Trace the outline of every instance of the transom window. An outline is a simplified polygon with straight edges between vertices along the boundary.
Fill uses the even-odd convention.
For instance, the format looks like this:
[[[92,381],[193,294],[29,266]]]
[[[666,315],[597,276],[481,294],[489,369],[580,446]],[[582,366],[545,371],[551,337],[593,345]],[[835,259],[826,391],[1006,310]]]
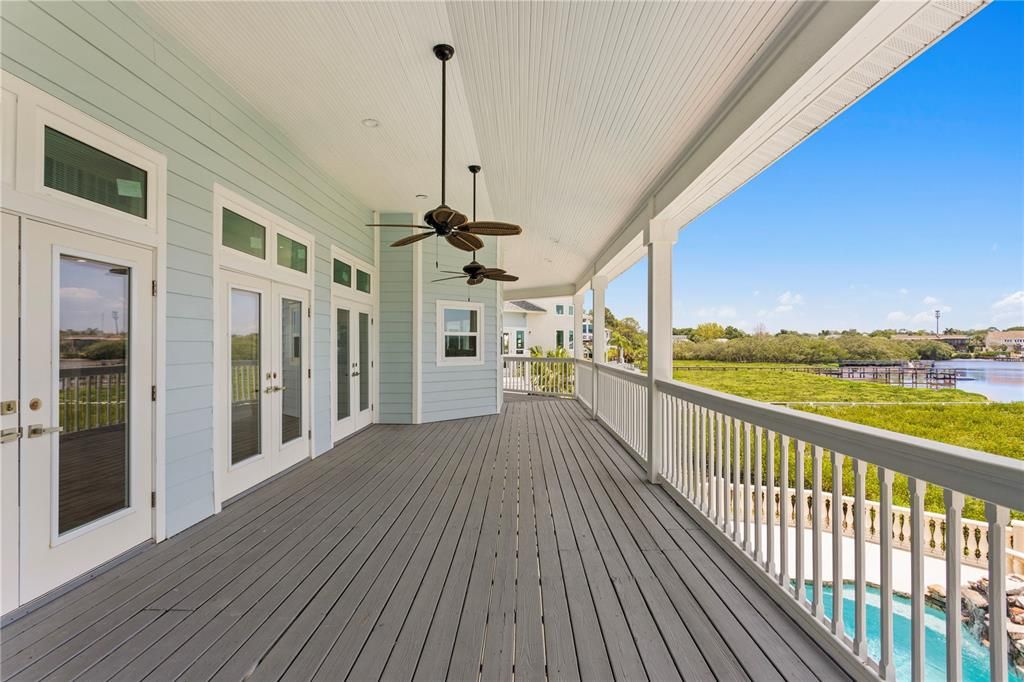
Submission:
[[[347,263],[338,259],[333,259],[333,279],[334,283],[347,287],[352,287],[352,267]]]
[[[437,306],[437,323],[438,365],[483,364],[483,341],[482,337],[483,305],[478,303],[443,301],[438,301]]]
[[[361,292],[368,294],[371,293],[371,274],[360,269],[357,269],[356,278],[356,289]]]
[[[46,126],[44,133],[44,161],[43,184],[48,187],[143,219],[147,218],[148,176],[146,171],[50,127]]]
[[[222,244],[227,247],[260,259],[265,259],[266,227],[256,222],[234,212],[224,207],[223,211]]]
[[[307,273],[307,249],[305,245],[282,234],[278,234],[277,239],[278,244],[277,259],[278,265],[292,269],[303,273]]]

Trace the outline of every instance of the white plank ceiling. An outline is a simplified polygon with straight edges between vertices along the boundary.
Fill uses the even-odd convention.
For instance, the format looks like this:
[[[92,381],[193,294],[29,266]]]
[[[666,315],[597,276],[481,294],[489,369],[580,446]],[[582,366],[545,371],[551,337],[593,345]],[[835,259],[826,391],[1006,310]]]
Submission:
[[[780,1],[674,3],[625,1],[612,3],[528,2],[373,3],[234,3],[228,2],[142,3],[152,20],[179,40],[276,126],[301,153],[372,209],[425,211],[439,202],[440,68],[430,49],[437,42],[450,42],[457,50],[449,72],[449,204],[468,213],[471,205],[468,163],[482,164],[480,216],[521,223],[525,235],[503,240],[504,267],[522,277],[514,290],[572,283],[640,207],[644,197],[680,159],[727,104],[753,62],[793,15],[793,3]],[[376,129],[360,124],[367,117],[381,121]]]

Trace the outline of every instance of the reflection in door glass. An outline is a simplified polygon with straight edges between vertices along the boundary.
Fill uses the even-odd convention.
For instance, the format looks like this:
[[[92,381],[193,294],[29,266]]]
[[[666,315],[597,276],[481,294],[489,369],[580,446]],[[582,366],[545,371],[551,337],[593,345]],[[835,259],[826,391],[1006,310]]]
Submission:
[[[281,398],[281,444],[302,437],[302,340],[302,302],[288,299],[282,298],[281,321],[282,336],[280,388],[283,392]]]
[[[369,409],[370,375],[369,346],[369,316],[365,313],[359,313],[359,368],[360,372],[359,377],[359,409],[362,411]]]
[[[337,315],[337,400],[337,420],[347,419],[351,413],[351,391],[350,374],[351,370],[350,333],[350,314],[348,310],[337,308]]]
[[[131,273],[129,268],[71,256],[60,256],[59,336],[60,355],[58,399],[60,433],[58,463],[58,533],[64,533],[129,506],[128,389],[128,343],[131,321],[129,303]]]
[[[261,295],[255,292],[232,289],[230,304],[231,309],[230,322],[231,374],[229,378],[231,394],[231,463],[236,464],[260,453],[261,449],[260,437],[261,405],[260,380],[260,358],[261,338],[260,317]]]

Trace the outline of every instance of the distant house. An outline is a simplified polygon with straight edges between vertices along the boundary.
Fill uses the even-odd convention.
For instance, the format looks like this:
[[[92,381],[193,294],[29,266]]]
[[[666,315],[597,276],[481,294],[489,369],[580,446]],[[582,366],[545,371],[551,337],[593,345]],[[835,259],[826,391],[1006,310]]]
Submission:
[[[991,349],[998,349],[1004,346],[1009,350],[1017,352],[1024,352],[1024,330],[998,331],[993,330],[988,332],[985,337],[985,347]]]
[[[518,300],[506,301],[503,310],[502,354],[507,355],[529,355],[529,349],[537,345],[547,352],[561,347],[571,353],[574,349],[574,320],[575,310],[571,297],[542,299],[542,303],[526,300]],[[584,323],[584,339],[589,327],[592,339],[592,324]]]
[[[915,342],[934,341],[938,341],[949,345],[959,352],[966,352],[972,337],[967,335],[940,334],[938,335],[933,334],[921,335],[897,334],[890,337],[891,340]]]

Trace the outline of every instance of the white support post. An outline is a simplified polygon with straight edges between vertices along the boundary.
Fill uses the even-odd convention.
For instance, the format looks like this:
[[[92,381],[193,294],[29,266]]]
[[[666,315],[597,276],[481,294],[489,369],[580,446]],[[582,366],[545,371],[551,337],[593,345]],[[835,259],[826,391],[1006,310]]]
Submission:
[[[572,356],[574,359],[574,364],[572,370],[574,397],[579,398],[580,391],[579,371],[578,361],[584,358],[582,337],[584,296],[582,291],[574,294],[572,301],[573,317],[572,344]]]
[[[652,219],[643,237],[647,247],[648,269],[648,361],[647,460],[648,478],[651,483],[659,483],[663,469],[664,454],[662,412],[659,408],[660,401],[655,382],[659,380],[667,381],[672,379],[672,250],[677,234],[674,224]]]
[[[592,415],[593,419],[598,419],[599,385],[599,371],[598,366],[604,364],[606,360],[605,321],[605,293],[608,281],[606,276],[594,276],[591,281],[591,287],[593,295],[593,358],[592,395]]]

